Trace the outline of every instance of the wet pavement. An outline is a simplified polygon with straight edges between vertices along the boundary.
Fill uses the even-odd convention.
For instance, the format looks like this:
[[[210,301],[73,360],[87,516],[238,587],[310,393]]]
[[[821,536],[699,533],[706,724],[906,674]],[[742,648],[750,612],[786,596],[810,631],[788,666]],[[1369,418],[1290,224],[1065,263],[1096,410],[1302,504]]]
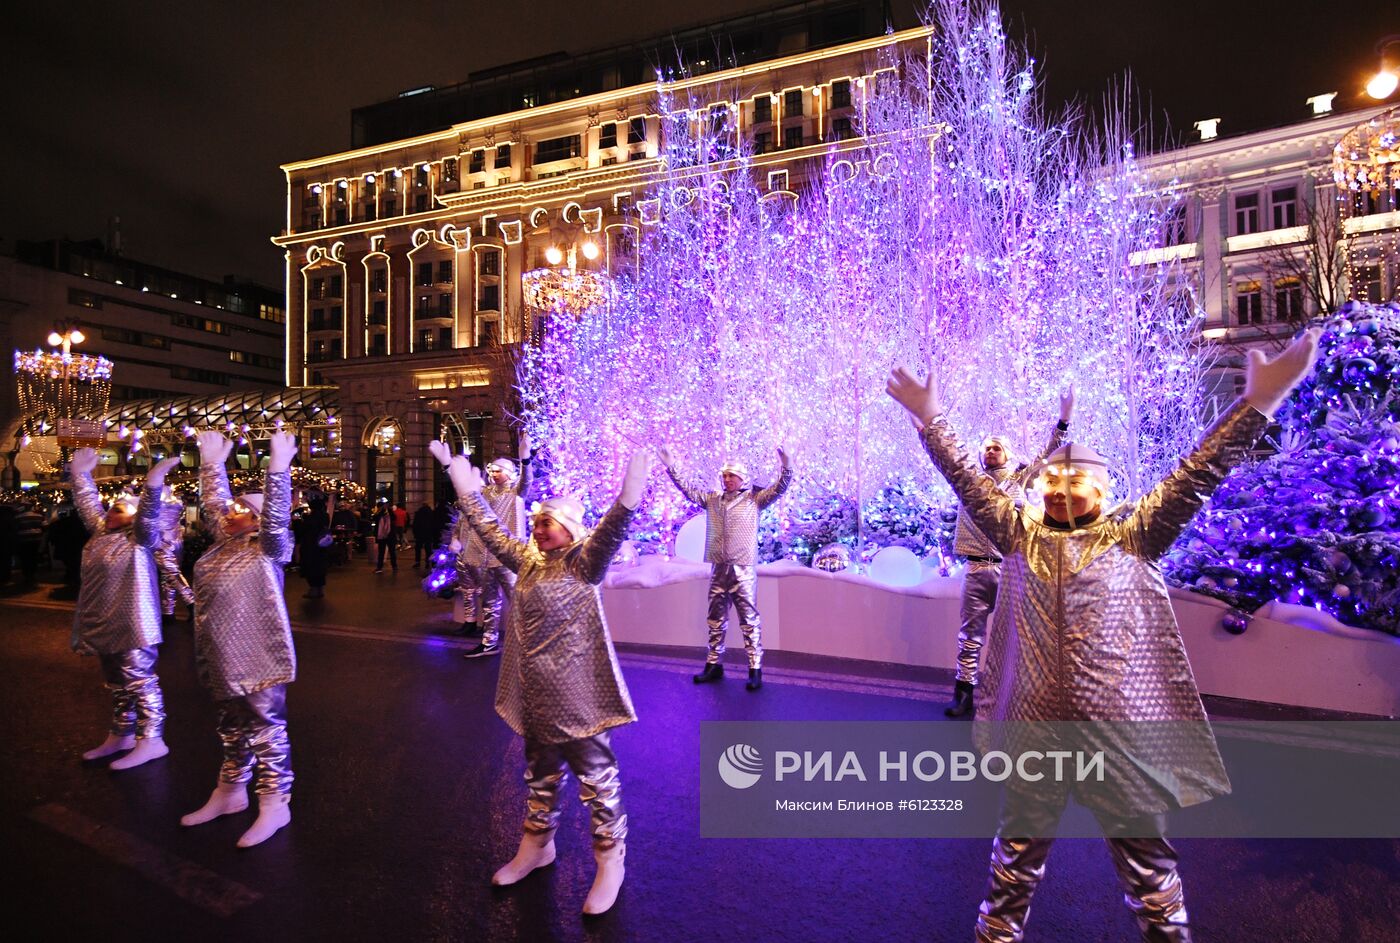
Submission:
[[[947,679],[929,671],[776,655],[764,691],[750,695],[735,676],[723,684],[696,688],[689,680],[699,653],[627,648],[621,660],[641,721],[614,734],[631,824],[626,885],[612,913],[585,921],[578,913],[593,874],[586,819],[573,785],[566,786],[557,863],[505,891],[489,887],[490,873],[515,852],[524,797],[521,743],[492,712],[496,660],[462,660],[460,642],[433,633],[450,629],[450,603],[426,599],[402,556],[400,573],[375,576],[362,561],[333,572],[326,600],[305,600],[296,575],[287,580],[301,669],[287,701],[297,782],[292,824],[264,845],[241,852],[233,843],[251,821],[252,811],[188,830],[177,823],[209,794],[219,762],[212,706],[194,679],[191,638],[184,623],[168,628],[159,668],[167,699],[169,757],[120,774],[76,758],[104,735],[107,704],[95,663],[67,650],[71,605],[42,590],[0,601],[5,735],[0,744],[0,840],[14,862],[7,895],[34,939],[329,940],[968,940],[986,874],[986,840],[716,840],[699,838],[700,720],[931,720],[947,693]],[[1400,841],[1179,840],[1187,897],[1199,941],[1379,941],[1400,939]],[[1105,850],[1097,840],[1057,841],[1032,912],[1028,941],[1116,941],[1136,938]]]

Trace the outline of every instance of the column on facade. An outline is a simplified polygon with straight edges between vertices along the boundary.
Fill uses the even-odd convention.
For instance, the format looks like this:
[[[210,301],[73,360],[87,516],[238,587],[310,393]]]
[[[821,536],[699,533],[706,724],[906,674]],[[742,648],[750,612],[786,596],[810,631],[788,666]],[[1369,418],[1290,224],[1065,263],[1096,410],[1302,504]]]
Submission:
[[[431,462],[435,461],[428,452],[428,446],[436,436],[432,414],[420,406],[408,410],[400,420],[402,432],[401,454],[403,462],[403,496],[406,507],[412,509],[423,503],[433,503],[434,498]]]
[[[339,457],[341,478],[365,486],[367,490],[372,490],[372,482],[365,480],[365,464],[363,460],[364,449],[361,443],[364,422],[361,417],[348,411],[344,411],[337,416],[336,430],[340,449]]]
[[[1225,214],[1223,208],[1225,189],[1221,186],[1208,186],[1200,190],[1201,209],[1200,256],[1201,294],[1200,301],[1207,314],[1207,327],[1229,327],[1229,286],[1224,261]]]

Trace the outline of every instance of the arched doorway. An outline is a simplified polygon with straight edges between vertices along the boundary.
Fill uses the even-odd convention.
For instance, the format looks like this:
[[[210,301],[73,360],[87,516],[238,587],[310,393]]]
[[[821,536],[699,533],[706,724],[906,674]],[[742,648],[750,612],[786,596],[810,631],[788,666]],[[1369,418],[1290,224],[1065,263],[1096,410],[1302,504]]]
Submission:
[[[364,484],[372,500],[377,501],[381,496],[393,503],[403,503],[405,499],[405,463],[402,448],[404,440],[403,430],[398,420],[392,417],[382,417],[367,423],[362,439],[362,446],[365,451],[365,477]]]

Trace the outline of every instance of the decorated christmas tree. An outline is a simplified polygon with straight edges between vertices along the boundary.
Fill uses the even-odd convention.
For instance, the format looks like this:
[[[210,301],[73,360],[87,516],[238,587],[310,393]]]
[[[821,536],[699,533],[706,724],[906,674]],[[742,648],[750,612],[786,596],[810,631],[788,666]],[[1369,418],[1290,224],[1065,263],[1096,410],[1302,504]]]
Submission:
[[[1277,417],[1281,429],[1277,453],[1230,476],[1163,563],[1169,582],[1223,599],[1248,612],[1273,600],[1315,607],[1348,624],[1400,634],[1400,304],[1373,305],[1350,301],[1324,323],[1316,372],[1287,400]]]

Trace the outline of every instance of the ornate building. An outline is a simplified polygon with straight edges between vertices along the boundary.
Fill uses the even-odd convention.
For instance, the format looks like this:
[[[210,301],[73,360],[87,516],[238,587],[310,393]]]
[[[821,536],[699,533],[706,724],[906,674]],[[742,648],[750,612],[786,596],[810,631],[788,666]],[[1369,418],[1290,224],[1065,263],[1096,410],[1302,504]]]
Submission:
[[[804,166],[851,136],[868,87],[906,51],[927,52],[928,29],[886,33],[886,9],[877,2],[803,3],[682,34],[659,43],[492,70],[450,90],[429,89],[355,112],[356,150],[283,165],[287,180],[286,230],[272,241],[286,251],[288,386],[339,385],[342,476],[415,504],[430,499],[441,483],[425,445],[443,432],[479,460],[510,451],[511,347],[529,331],[531,303],[568,280],[541,278],[548,272],[616,272],[634,263],[640,215],[635,204],[657,172],[660,125],[656,63],[684,61],[686,77],[666,82],[668,90],[691,109],[708,112],[750,143],[754,168],[769,189],[785,191],[800,180]],[[448,127],[408,136],[416,125]]]

